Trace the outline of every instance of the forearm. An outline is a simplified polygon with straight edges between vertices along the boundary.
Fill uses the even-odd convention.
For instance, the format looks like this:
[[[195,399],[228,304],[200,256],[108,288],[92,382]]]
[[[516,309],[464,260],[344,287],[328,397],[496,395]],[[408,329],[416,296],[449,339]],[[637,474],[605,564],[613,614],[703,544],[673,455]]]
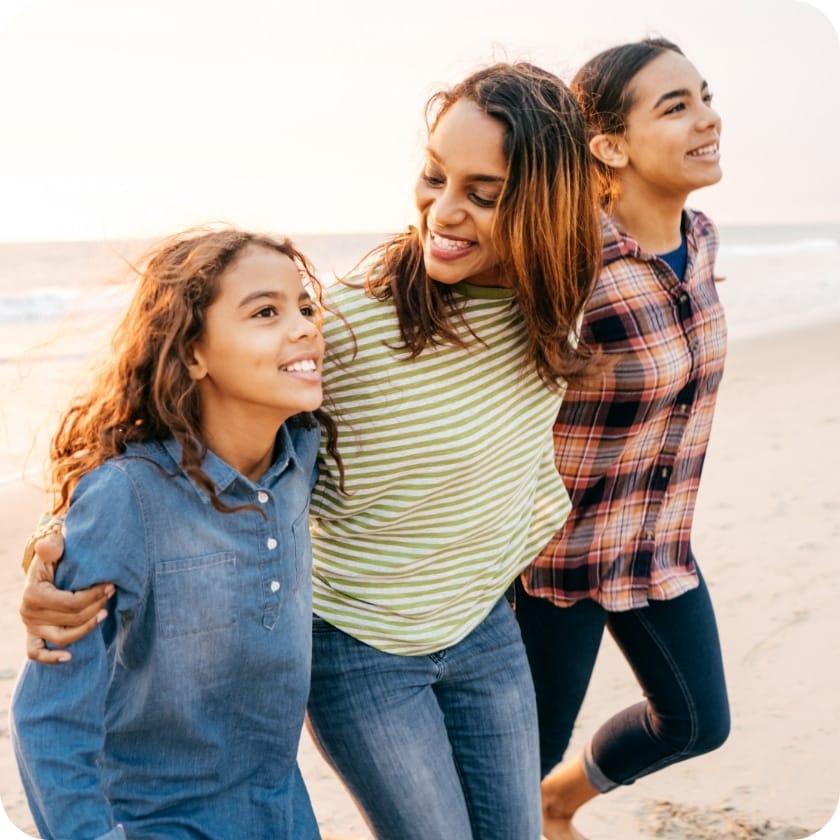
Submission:
[[[98,632],[76,644],[74,662],[60,669],[29,662],[24,671],[14,695],[10,715],[11,735],[22,782],[32,814],[42,837],[124,837],[117,825],[99,773],[97,761],[104,747],[104,702],[110,671],[102,634]]]
[[[53,535],[62,535],[64,521],[64,517],[48,514],[44,514],[39,521],[38,525],[25,544],[21,563],[24,573],[28,573],[31,564],[36,552],[36,547],[38,542],[46,537]],[[57,563],[60,558],[60,556],[53,561]]]

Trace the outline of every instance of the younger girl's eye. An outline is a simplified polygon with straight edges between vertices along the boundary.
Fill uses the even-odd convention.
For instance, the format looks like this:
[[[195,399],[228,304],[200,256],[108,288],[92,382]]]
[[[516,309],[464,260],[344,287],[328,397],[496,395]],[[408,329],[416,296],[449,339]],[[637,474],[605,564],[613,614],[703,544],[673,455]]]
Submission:
[[[310,321],[314,323],[319,330],[323,329],[324,319],[324,310],[318,305],[314,303],[302,305],[300,310],[302,315]]]
[[[276,313],[276,309],[272,306],[265,306],[254,313],[254,317],[261,318],[268,318],[274,316]]]

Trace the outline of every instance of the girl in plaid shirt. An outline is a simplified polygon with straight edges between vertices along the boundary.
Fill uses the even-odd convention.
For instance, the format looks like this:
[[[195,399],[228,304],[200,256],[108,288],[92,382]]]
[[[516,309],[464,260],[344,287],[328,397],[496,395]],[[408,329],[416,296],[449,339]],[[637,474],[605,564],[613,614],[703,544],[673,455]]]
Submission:
[[[725,356],[726,328],[713,277],[718,235],[709,218],[684,206],[691,191],[718,182],[720,118],[712,108],[708,85],[676,45],[664,40],[647,40],[606,50],[585,64],[571,84],[589,120],[591,150],[602,187],[604,250],[601,276],[584,318],[582,340],[601,349],[608,364],[597,383],[567,390],[555,427],[556,463],[572,499],[572,515],[517,583],[516,608],[536,685],[540,723],[544,833],[549,840],[579,837],[571,823],[577,808],[593,797],[666,766],[719,747],[729,733],[729,711],[718,635],[711,601],[691,550],[690,535],[697,491]],[[582,754],[560,765],[588,685],[605,625],[635,672],[646,699],[614,715],[590,738]]]

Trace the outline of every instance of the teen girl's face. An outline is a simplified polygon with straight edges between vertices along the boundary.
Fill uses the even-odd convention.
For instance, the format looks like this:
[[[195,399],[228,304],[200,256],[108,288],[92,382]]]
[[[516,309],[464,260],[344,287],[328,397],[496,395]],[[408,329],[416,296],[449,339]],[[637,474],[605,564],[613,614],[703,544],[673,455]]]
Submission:
[[[319,327],[319,311],[304,289],[299,269],[289,257],[265,247],[251,246],[244,250],[220,276],[219,295],[207,310],[204,334],[193,349],[194,363],[190,373],[199,383],[203,418],[227,419],[233,422],[266,420],[279,425],[294,414],[313,411],[320,407],[323,398],[321,377],[324,343]]]
[[[491,229],[507,172],[507,163],[503,150],[504,130],[500,121],[488,116],[471,100],[463,99],[456,102],[440,118],[429,139],[424,166],[415,188],[415,198],[426,271],[431,278],[447,285],[463,281],[482,286],[508,286],[501,272],[499,256],[492,241]]]
[[[716,183],[722,177],[719,147],[721,128],[721,118],[711,106],[712,96],[708,86],[691,62],[678,53],[669,50],[664,52],[643,68],[630,83],[633,104],[626,118],[627,127],[623,140],[628,157],[628,164],[620,176],[626,181],[636,179],[649,189],[671,195],[684,197],[693,190]]]

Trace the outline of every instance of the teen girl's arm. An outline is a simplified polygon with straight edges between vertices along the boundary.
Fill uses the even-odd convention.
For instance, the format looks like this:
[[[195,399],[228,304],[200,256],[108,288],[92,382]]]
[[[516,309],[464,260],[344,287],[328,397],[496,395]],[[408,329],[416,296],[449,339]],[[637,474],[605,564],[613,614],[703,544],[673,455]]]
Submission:
[[[84,477],[74,493],[67,516],[67,555],[56,569],[57,584],[70,589],[83,589],[107,576],[117,581],[116,593],[107,619],[73,645],[73,660],[59,669],[36,662],[27,662],[14,693],[10,716],[12,740],[24,790],[40,836],[83,837],[115,839],[126,836],[113,818],[111,807],[102,787],[97,761],[105,742],[105,702],[121,637],[117,630],[126,624],[147,590],[147,566],[144,523],[126,474],[108,463]],[[113,560],[115,544],[120,547],[118,562]]]
[[[106,602],[114,593],[113,583],[103,583],[78,591],[65,591],[54,586],[56,567],[64,552],[64,537],[59,533],[54,533],[35,542],[35,552],[28,569],[27,579],[20,606],[21,618],[27,629],[27,657],[46,664],[69,661],[73,653],[64,649],[94,629],[107,615]],[[46,642],[54,646],[48,649]]]

